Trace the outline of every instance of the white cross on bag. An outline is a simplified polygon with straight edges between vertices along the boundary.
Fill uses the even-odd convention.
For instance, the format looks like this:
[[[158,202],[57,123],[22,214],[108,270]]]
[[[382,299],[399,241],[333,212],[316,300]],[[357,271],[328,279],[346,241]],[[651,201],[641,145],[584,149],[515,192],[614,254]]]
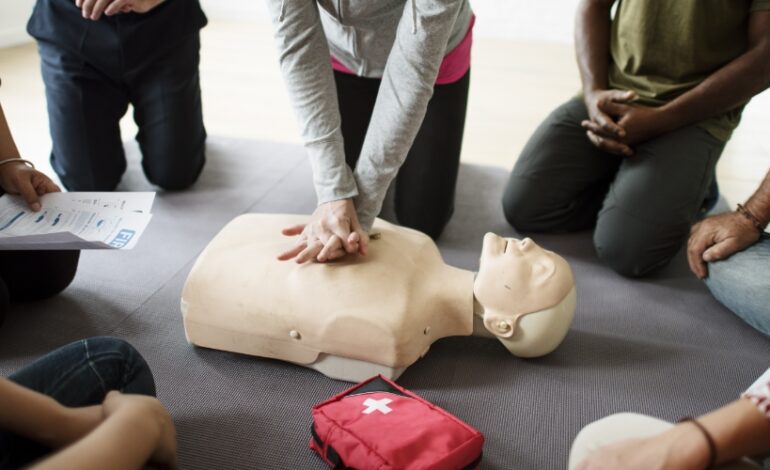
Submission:
[[[374,400],[368,397],[363,403],[367,408],[361,412],[364,414],[370,414],[375,411],[379,411],[384,414],[387,414],[394,410],[387,406],[393,400],[386,398],[379,400]]]

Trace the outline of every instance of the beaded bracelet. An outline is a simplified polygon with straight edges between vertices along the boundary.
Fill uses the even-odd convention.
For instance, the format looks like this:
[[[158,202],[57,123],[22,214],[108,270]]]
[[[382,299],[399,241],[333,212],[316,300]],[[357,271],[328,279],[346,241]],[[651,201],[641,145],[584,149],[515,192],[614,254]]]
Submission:
[[[715,441],[711,435],[701,423],[692,417],[683,417],[678,420],[678,423],[692,423],[696,427],[697,427],[704,437],[707,442],[709,450],[709,463],[707,467],[709,469],[714,468],[716,464],[717,460],[717,449]]]
[[[16,162],[23,163],[30,167],[30,168],[35,169],[35,164],[30,161],[25,159],[19,158],[9,158],[11,159],[0,160],[0,166],[10,163]]]
[[[737,204],[736,212],[740,214],[750,221],[760,233],[763,233],[765,228],[765,224],[762,224],[758,218],[748,209],[741,204]]]

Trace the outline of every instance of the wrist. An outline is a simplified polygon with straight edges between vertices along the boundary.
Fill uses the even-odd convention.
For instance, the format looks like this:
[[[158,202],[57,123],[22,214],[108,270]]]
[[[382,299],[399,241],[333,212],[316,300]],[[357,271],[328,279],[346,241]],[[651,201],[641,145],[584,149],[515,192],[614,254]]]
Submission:
[[[756,228],[760,235],[763,233],[768,224],[768,221],[766,217],[761,217],[755,212],[757,208],[752,208],[752,204],[748,203],[746,205],[738,204],[735,212],[746,220],[755,228]]]
[[[746,211],[755,219],[759,226],[757,227],[762,233],[770,222],[770,208],[765,207],[765,208],[762,207],[753,200],[748,200],[743,206]],[[751,220],[748,216],[747,218]],[[758,225],[754,224],[756,226]]]
[[[661,133],[665,133],[673,131],[687,124],[688,122],[686,118],[677,104],[674,100],[655,108],[658,114],[656,121],[660,127]]]
[[[8,167],[19,164],[25,165],[32,169],[35,169],[35,165],[31,161],[18,157],[9,157],[7,158],[0,159],[0,171]]]
[[[594,95],[600,92],[608,90],[607,88],[596,85],[585,85],[583,88],[583,95],[586,100],[592,99]]]
[[[669,431],[659,436],[661,440],[670,448],[670,456],[671,464],[668,468],[677,468],[697,470],[710,468],[716,460],[716,448],[710,433],[698,421],[691,419],[686,421],[682,421]]]

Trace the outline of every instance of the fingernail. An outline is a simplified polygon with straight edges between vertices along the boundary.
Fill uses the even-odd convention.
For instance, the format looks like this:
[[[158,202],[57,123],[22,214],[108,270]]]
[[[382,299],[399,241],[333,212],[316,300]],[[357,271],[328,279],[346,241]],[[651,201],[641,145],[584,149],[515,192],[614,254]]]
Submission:
[[[32,210],[37,212],[38,211],[41,209],[41,204],[36,202],[31,205]]]

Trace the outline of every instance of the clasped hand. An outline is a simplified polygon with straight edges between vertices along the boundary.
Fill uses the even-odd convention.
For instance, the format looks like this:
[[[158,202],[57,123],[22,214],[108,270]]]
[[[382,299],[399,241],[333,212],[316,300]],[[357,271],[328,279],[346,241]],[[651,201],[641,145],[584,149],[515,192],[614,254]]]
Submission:
[[[312,215],[309,223],[286,228],[281,232],[287,236],[299,236],[295,245],[289,250],[279,255],[278,259],[283,261],[294,259],[298,263],[314,260],[321,262],[331,261],[342,257],[348,254],[355,254],[366,255],[369,238],[368,234],[361,226],[358,220],[354,205],[351,199],[345,199],[320,204]]]
[[[630,156],[634,154],[633,146],[665,132],[666,113],[659,108],[630,104],[636,95],[633,91],[611,90],[599,90],[586,94],[585,101],[590,119],[581,122],[581,126],[586,130],[587,136],[592,143],[599,148],[610,153],[622,156]]]

